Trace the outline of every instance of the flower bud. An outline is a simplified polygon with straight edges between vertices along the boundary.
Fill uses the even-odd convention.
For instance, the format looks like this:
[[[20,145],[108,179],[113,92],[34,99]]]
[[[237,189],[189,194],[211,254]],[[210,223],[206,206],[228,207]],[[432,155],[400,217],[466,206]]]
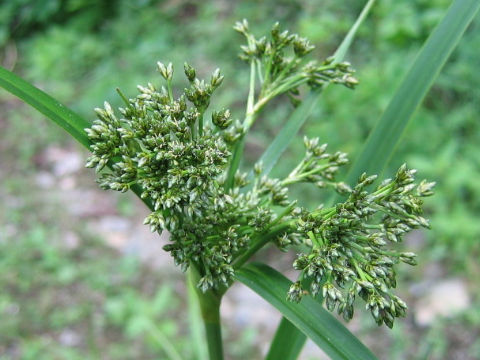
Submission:
[[[220,69],[217,68],[212,75],[211,80],[211,86],[215,89],[219,86],[220,86],[224,79],[224,76],[220,74]]]
[[[164,79],[168,81],[172,79],[173,75],[173,64],[170,62],[166,67],[162,62],[158,61],[157,64],[158,70]]]
[[[234,30],[244,34],[248,33],[249,28],[248,25],[248,21],[245,19],[244,19],[240,22],[241,21],[236,22],[233,28]]]
[[[186,76],[190,83],[194,81],[196,76],[196,72],[194,68],[192,66],[185,62],[184,65],[184,71]]]
[[[228,109],[224,109],[220,111],[216,111],[212,112],[212,123],[216,126],[221,129],[225,129],[229,126],[231,125],[232,121],[230,118],[230,112]]]

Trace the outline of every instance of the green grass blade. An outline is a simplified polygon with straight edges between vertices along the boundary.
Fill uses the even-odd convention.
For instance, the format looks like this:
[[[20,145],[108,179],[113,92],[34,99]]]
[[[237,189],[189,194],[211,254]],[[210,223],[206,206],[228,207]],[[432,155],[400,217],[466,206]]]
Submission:
[[[89,122],[74,112],[46,93],[27,82],[13,73],[0,66],[0,86],[27,103],[68,132],[74,138],[81,144],[90,150],[90,142],[84,129],[91,126]],[[142,191],[141,187],[136,184],[130,187],[131,189],[139,198]],[[146,206],[153,210],[153,204],[147,199],[142,199]]]
[[[363,8],[356,21],[347,34],[340,45],[335,52],[333,56],[334,58],[334,62],[341,62],[345,57],[348,50],[353,42],[357,31],[360,26],[366,18],[368,14],[375,2],[375,0],[369,0]]]
[[[268,174],[272,169],[280,157],[287,148],[304,123],[310,116],[313,110],[318,104],[320,94],[322,89],[319,89],[310,93],[300,106],[295,109],[271,144],[262,155],[259,160],[263,165],[263,174]],[[375,1],[376,0],[369,0],[366,4],[352,27],[345,37],[333,56],[335,62],[339,62],[343,61],[345,56],[353,41],[356,33],[362,22],[364,21]],[[251,171],[248,176],[249,179],[253,178],[253,171]]]
[[[32,85],[11,72],[0,66],[0,86],[4,88],[11,93],[35,108],[65,130],[79,142],[87,148],[89,148],[90,142],[83,128],[91,126],[87,121],[41,90]]]
[[[147,330],[146,335],[155,343],[157,347],[163,351],[169,360],[183,360],[180,354],[173,344],[169,339],[153,321],[154,320],[148,320],[147,324]]]
[[[376,358],[358,339],[315,300],[309,296],[305,296],[299,304],[286,301],[286,294],[292,282],[277,271],[264,264],[249,264],[237,271],[236,278],[258,294],[281,312],[284,317],[313,341],[333,360],[371,360]],[[282,349],[285,354],[289,351],[290,342],[278,345],[282,348],[276,350],[279,354]]]
[[[296,360],[306,341],[306,336],[293,325],[290,321],[283,317],[282,316],[281,322],[277,329],[276,333],[272,342],[268,353],[265,360],[274,360],[278,359],[287,360]]]
[[[364,171],[370,174],[380,174],[390,159],[407,125],[413,114],[426,95],[436,77],[480,7],[480,0],[456,0],[450,7],[443,19],[427,40],[388,106],[369,136],[362,151],[354,163],[347,177],[347,182],[352,185]]]
[[[266,176],[273,168],[283,152],[284,152],[293,139],[310,115],[317,104],[318,104],[320,91],[318,90],[310,93],[304,101],[295,109],[271,144],[262,155],[259,160],[263,165],[262,171]],[[249,179],[253,178],[253,171],[250,171],[248,177]]]

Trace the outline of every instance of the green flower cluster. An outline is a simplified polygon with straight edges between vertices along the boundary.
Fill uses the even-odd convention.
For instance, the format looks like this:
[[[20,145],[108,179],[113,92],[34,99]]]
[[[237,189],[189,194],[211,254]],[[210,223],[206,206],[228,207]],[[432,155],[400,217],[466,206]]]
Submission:
[[[406,304],[390,291],[396,284],[394,265],[401,261],[411,265],[416,265],[415,254],[408,252],[400,252],[386,248],[387,243],[400,241],[403,235],[413,229],[420,227],[428,227],[428,221],[422,217],[422,198],[432,194],[433,183],[422,182],[418,185],[414,184],[414,170],[408,170],[404,164],[397,172],[395,178],[384,181],[374,192],[368,192],[366,188],[374,182],[377,176],[362,175],[346,201],[332,208],[317,210],[313,212],[303,211],[297,223],[297,231],[309,239],[310,253],[300,254],[294,264],[294,268],[301,271],[302,279],[309,280],[310,284],[307,288],[314,297],[322,291],[328,309],[332,311],[337,307],[337,311],[348,321],[353,317],[353,305],[357,295],[365,301],[377,324],[385,323],[389,327],[393,326],[394,317],[405,316]],[[299,301],[306,292],[300,280],[291,286],[288,295],[289,300]]]
[[[317,187],[322,188],[329,186],[333,187],[336,191],[342,194],[351,191],[347,184],[340,182],[335,182],[334,179],[340,167],[348,163],[347,154],[342,152],[337,152],[333,154],[326,153],[327,144],[319,145],[319,138],[309,139],[305,137],[304,142],[306,148],[306,152],[305,156],[296,167],[283,181],[283,185],[288,185],[301,182],[305,182],[314,183]]]
[[[202,202],[196,199],[207,198],[215,194],[217,184],[210,180],[222,173],[230,154],[226,143],[229,139],[208,129],[197,133],[198,124],[202,119],[207,94],[211,95],[216,88],[219,75],[214,75],[207,87],[202,81],[195,82],[176,101],[164,87],[158,92],[151,83],[146,87],[138,86],[140,94],[134,99],[126,101],[127,107],[120,109],[121,117],[117,117],[107,102],[104,109],[96,109],[98,117],[91,128],[86,130],[93,143],[91,147],[93,154],[87,161],[87,167],[95,167],[99,172],[110,160],[113,164],[110,172],[102,173],[100,177],[101,188],[126,191],[134,184],[138,184],[143,190],[142,197],[152,199],[155,211],[149,218],[149,222],[155,231],[165,222],[168,227],[174,230],[183,217],[202,212]],[[188,106],[186,93],[194,105]],[[171,76],[163,74],[169,81]],[[163,213],[170,215],[164,218]]]
[[[340,83],[352,88],[356,83],[349,65],[328,60],[319,66],[314,62],[304,63],[304,58],[313,48],[307,40],[297,35],[279,31],[278,24],[273,27],[269,38],[254,39],[245,20],[234,27],[247,37],[247,43],[241,57],[249,61],[253,75],[259,75],[261,87],[257,100],[255,96],[255,76],[251,76],[245,121],[232,121],[229,109],[214,110],[210,120],[204,118],[212,96],[224,79],[217,69],[208,81],[197,79],[195,68],[185,63],[184,70],[189,86],[175,98],[172,87],[173,65],[158,63],[158,70],[167,84],[159,88],[151,84],[138,87],[139,95],[129,100],[119,91],[126,105],[116,113],[108,103],[96,111],[98,118],[86,131],[92,143],[92,154],[85,164],[100,173],[98,182],[102,188],[125,192],[134,186],[141,189],[141,196],[151,204],[152,211],[144,221],[155,232],[169,231],[170,243],[164,247],[184,271],[193,266],[201,276],[198,285],[202,291],[222,291],[231,285],[235,270],[240,267],[257,251],[268,243],[275,243],[282,251],[299,244],[302,250],[293,267],[301,272],[300,280],[291,286],[287,296],[291,301],[300,301],[305,294],[317,295],[322,292],[329,310],[336,309],[348,321],[353,315],[353,304],[357,297],[363,298],[377,323],[392,326],[394,318],[405,314],[406,304],[390,291],[396,285],[394,265],[400,262],[415,264],[415,254],[387,249],[387,243],[400,241],[404,233],[418,227],[428,227],[428,223],[422,216],[422,198],[432,194],[433,183],[414,184],[414,171],[402,166],[394,179],[384,181],[373,193],[367,190],[376,177],[363,175],[353,189],[335,179],[340,167],[349,162],[343,152],[328,153],[326,144],[320,145],[319,139],[305,139],[306,154],[297,166],[283,179],[273,179],[263,175],[262,164],[255,164],[252,177],[237,171],[245,134],[268,102],[280,94],[294,95],[301,84],[318,87],[328,83]],[[328,187],[349,197],[335,206],[308,211],[288,199],[288,188],[300,182],[310,183],[322,189]]]
[[[165,247],[184,271],[193,263],[203,271],[199,286],[203,291],[228,285],[233,275],[232,263],[235,256],[247,247],[253,234],[261,233],[272,223],[279,220],[271,205],[286,205],[286,189],[266,178],[257,181],[253,189],[245,193],[239,190],[247,185],[246,174],[237,173],[234,188],[227,193],[224,189],[225,172],[230,154],[229,148],[241,134],[241,127],[231,123],[229,110],[213,111],[211,123],[215,126],[203,126],[203,114],[209,103],[211,95],[219,84],[220,75],[217,70],[208,83],[194,77],[195,72],[191,66],[185,64],[185,73],[191,85],[175,100],[171,91],[163,87],[158,91],[151,83],[147,87],[138,86],[140,94],[133,99],[125,99],[126,107],[119,109],[121,117],[116,115],[109,104],[105,102],[104,109],[96,109],[98,118],[86,132],[92,142],[92,154],[87,161],[86,167],[95,167],[99,173],[107,164],[111,164],[110,171],[104,171],[100,174],[99,183],[102,188],[125,192],[135,183],[143,189],[141,196],[150,200],[155,210],[143,221],[154,231],[169,230],[171,243]],[[159,63],[158,69],[169,85],[173,71],[173,66]]]
[[[301,37],[297,34],[292,34],[286,30],[281,32],[279,24],[275,23],[271,30],[269,37],[264,36],[258,39],[250,32],[248,22],[244,20],[235,24],[234,29],[244,35],[247,40],[247,45],[242,46],[241,59],[248,62],[254,61],[258,67],[263,85],[261,96],[268,99],[284,93],[288,94],[294,104],[298,104],[299,99],[295,96],[299,95],[298,87],[303,84],[307,84],[311,88],[317,88],[329,83],[342,84],[353,89],[359,82],[353,75],[354,71],[348,62],[335,63],[331,57],[319,64],[317,61],[306,61],[306,56],[316,48],[305,38]]]

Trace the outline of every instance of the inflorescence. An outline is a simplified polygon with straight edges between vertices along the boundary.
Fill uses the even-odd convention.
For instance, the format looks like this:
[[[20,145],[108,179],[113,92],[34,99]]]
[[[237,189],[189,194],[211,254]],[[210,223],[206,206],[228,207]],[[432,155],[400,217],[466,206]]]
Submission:
[[[329,310],[336,309],[348,321],[353,315],[353,305],[357,296],[363,299],[378,324],[392,325],[395,317],[404,316],[407,305],[390,290],[396,286],[394,265],[400,262],[415,265],[415,254],[388,249],[388,244],[399,242],[404,234],[414,228],[429,226],[422,216],[422,198],[432,194],[433,183],[414,184],[414,171],[402,166],[393,179],[384,181],[373,192],[367,189],[375,182],[375,176],[362,175],[353,188],[335,178],[340,167],[348,163],[346,154],[340,152],[328,153],[326,144],[321,145],[318,139],[305,139],[306,154],[299,164],[283,179],[273,179],[263,174],[262,163],[255,165],[252,176],[236,171],[232,186],[226,186],[229,166],[235,146],[243,137],[251,124],[234,121],[228,109],[213,111],[210,120],[204,118],[212,96],[224,78],[217,69],[208,81],[198,79],[194,68],[185,63],[184,70],[189,86],[175,98],[172,87],[173,65],[158,63],[158,70],[167,84],[159,88],[151,84],[138,87],[139,95],[129,100],[119,91],[126,105],[116,114],[108,103],[96,111],[98,118],[87,131],[93,153],[88,159],[86,166],[95,168],[100,174],[98,182],[102,188],[125,192],[135,185],[142,189],[141,196],[152,204],[152,212],[144,221],[155,232],[169,231],[170,243],[164,247],[184,271],[193,265],[200,273],[199,288],[203,291],[225,289],[232,283],[235,270],[265,244],[272,242],[284,251],[297,244],[308,250],[299,255],[293,267],[301,272],[300,279],[291,286],[287,296],[291,301],[300,301],[305,294],[322,294]],[[234,28],[247,37],[247,45],[243,47],[241,57],[254,65],[261,77],[261,90],[257,101],[250,109],[258,114],[266,103],[275,96],[286,94],[297,102],[298,86],[320,87],[329,83],[339,83],[352,88],[357,82],[348,63],[335,63],[331,58],[319,65],[315,62],[304,63],[304,57],[314,49],[307,39],[281,31],[276,23],[269,37],[256,38],[249,32],[247,22],[243,21]],[[322,189],[331,188],[349,198],[332,207],[309,211],[288,198],[288,187],[301,182],[311,183]],[[286,55],[289,46],[293,55]],[[254,119],[250,112],[245,119]]]
[[[258,39],[250,32],[248,22],[244,20],[235,24],[234,29],[245,36],[248,44],[241,46],[240,58],[245,61],[256,65],[262,82],[261,96],[265,103],[271,99],[281,94],[287,94],[295,106],[300,102],[298,98],[300,85],[306,84],[312,89],[321,87],[329,83],[342,84],[349,88],[353,88],[358,84],[358,80],[353,76],[354,71],[348,62],[335,62],[332,56],[319,64],[317,61],[306,61],[307,56],[316,48],[307,39],[280,29],[279,23],[275,23],[268,37],[264,36]],[[261,100],[258,105],[264,105]]]

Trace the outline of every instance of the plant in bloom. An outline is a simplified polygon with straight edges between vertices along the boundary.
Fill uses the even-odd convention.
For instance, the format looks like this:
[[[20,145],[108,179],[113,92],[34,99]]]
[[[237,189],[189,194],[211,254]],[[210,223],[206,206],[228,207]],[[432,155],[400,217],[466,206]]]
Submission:
[[[362,299],[378,324],[392,327],[395,318],[405,315],[406,305],[393,291],[396,285],[395,265],[401,262],[415,265],[415,253],[397,251],[390,245],[401,241],[404,234],[416,228],[430,226],[422,214],[423,198],[432,194],[433,183],[415,181],[415,171],[402,165],[393,179],[387,179],[375,186],[376,177],[363,174],[352,187],[336,179],[339,169],[349,163],[347,155],[339,151],[331,151],[317,138],[304,138],[305,155],[291,172],[283,178],[270,178],[261,161],[256,164],[250,173],[240,172],[239,166],[247,133],[271,100],[279,96],[287,96],[295,107],[301,102],[300,89],[304,87],[318,91],[329,84],[341,84],[352,90],[358,83],[350,64],[329,58],[322,62],[308,60],[309,55],[314,48],[307,39],[280,29],[276,23],[267,37],[255,38],[245,20],[233,27],[248,41],[241,48],[241,57],[251,68],[250,89],[243,121],[233,120],[229,109],[215,109],[209,119],[205,115],[212,97],[225,79],[217,69],[209,79],[199,79],[194,68],[185,62],[184,70],[187,87],[179,93],[172,88],[173,66],[158,62],[158,69],[164,81],[164,86],[138,86],[139,95],[129,100],[119,91],[126,105],[116,111],[107,103],[96,111],[98,117],[87,131],[92,152],[85,166],[95,168],[99,175],[98,182],[102,188],[125,192],[134,186],[141,188],[141,196],[151,204],[153,210],[144,221],[155,232],[169,231],[170,243],[164,247],[184,271],[193,267],[199,276],[197,285],[200,291],[223,294],[233,282],[235,272],[260,249],[268,243],[274,243],[282,252],[294,247],[299,254],[292,266],[299,271],[299,278],[285,295],[290,301],[299,302],[307,293],[315,297],[322,293],[327,309],[340,313],[346,321],[352,319],[354,301]],[[321,191],[335,191],[345,198],[333,206],[322,206],[310,211],[289,196],[289,189],[299,183],[311,183]]]

